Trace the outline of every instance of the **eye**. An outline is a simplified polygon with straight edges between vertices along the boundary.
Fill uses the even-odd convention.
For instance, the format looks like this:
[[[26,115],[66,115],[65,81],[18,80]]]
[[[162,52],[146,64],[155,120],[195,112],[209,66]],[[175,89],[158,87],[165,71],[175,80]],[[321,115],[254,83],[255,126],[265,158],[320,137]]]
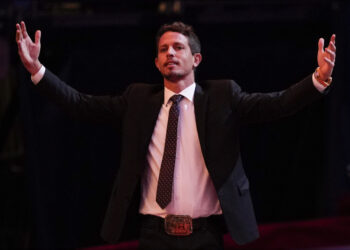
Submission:
[[[175,47],[177,49],[175,50],[180,50],[184,49],[184,47],[180,45],[179,45]]]
[[[161,47],[159,50],[159,52],[163,52],[167,51],[167,48],[165,47]]]

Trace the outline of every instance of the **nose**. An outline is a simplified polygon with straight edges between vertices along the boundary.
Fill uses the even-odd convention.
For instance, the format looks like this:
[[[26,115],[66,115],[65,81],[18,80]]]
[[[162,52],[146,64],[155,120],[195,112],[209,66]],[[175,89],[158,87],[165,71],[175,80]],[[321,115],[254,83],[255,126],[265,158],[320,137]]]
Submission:
[[[175,51],[173,47],[171,46],[170,45],[167,51],[167,56],[174,56],[175,55]]]

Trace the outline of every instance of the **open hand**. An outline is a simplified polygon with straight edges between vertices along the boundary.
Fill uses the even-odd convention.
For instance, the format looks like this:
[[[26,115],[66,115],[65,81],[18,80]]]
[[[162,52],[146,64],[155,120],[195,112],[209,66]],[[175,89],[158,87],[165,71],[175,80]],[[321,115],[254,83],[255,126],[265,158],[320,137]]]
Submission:
[[[25,68],[29,71],[31,75],[33,75],[39,71],[42,65],[41,64],[39,60],[39,58],[41,46],[40,40],[41,36],[41,31],[37,30],[35,34],[35,42],[32,41],[27,32],[26,27],[24,22],[22,21],[20,24],[16,23],[16,40],[18,47],[18,53],[23,64]]]
[[[319,72],[321,80],[325,81],[330,77],[331,77],[335,63],[336,53],[335,39],[336,37],[334,33],[331,37],[328,47],[324,49],[324,39],[320,37],[318,44],[318,53],[317,57],[319,68]]]

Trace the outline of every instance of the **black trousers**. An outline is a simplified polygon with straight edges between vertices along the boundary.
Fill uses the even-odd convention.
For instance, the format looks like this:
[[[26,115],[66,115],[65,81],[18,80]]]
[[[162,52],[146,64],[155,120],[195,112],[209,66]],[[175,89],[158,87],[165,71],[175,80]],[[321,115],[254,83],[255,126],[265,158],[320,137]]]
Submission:
[[[201,221],[200,226],[194,227],[193,233],[187,236],[175,236],[167,234],[164,229],[164,221],[158,217],[149,215],[147,215],[142,218],[143,219],[139,243],[139,249],[142,250],[209,250],[223,250],[224,248],[223,243],[224,225],[222,216],[211,216]]]

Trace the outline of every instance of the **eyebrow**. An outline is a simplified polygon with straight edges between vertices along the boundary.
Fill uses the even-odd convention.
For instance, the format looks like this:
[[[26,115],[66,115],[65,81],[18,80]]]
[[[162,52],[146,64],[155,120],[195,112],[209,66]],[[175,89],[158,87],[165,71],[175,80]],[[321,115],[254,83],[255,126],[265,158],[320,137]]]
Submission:
[[[185,44],[181,42],[174,42],[173,45],[180,45],[184,46]],[[163,44],[159,46],[160,48],[162,47],[166,47],[169,45],[167,44]]]

